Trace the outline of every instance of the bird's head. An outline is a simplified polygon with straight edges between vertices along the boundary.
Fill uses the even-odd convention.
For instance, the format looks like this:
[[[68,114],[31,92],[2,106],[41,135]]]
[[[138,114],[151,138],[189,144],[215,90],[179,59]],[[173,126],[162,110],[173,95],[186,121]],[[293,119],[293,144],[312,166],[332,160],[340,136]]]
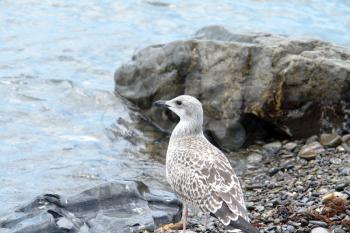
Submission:
[[[179,116],[182,121],[196,122],[200,124],[204,123],[203,122],[203,111],[201,102],[197,99],[191,96],[187,95],[182,95],[167,101],[160,100],[155,102],[154,103],[155,106],[160,107],[167,108]]]

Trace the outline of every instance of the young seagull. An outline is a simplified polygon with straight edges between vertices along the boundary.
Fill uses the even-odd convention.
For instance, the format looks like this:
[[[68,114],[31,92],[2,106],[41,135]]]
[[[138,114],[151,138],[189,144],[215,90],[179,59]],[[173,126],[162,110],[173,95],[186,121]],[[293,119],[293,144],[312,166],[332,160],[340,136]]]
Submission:
[[[258,233],[259,231],[249,223],[248,215],[239,181],[228,160],[223,153],[209,142],[205,137],[202,130],[203,118],[203,111],[201,102],[194,97],[187,95],[182,95],[168,101],[157,101],[153,104],[158,107],[164,107],[169,109],[179,116],[180,120],[174,129],[171,135],[167,151],[166,160],[166,177],[171,187],[183,202],[183,232],[185,232],[188,212],[187,209],[189,205],[197,208],[207,215],[207,213],[219,219],[230,232],[240,232],[240,230],[246,233]]]

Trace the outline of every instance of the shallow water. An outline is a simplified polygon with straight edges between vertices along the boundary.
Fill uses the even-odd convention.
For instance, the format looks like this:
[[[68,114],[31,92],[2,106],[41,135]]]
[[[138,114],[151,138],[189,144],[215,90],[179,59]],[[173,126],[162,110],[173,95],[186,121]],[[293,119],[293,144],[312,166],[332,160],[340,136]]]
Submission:
[[[155,186],[164,186],[164,166],[141,149],[146,146],[142,138],[133,142],[123,138],[132,137],[134,132],[120,122],[132,122],[130,112],[122,101],[113,95],[113,73],[120,64],[128,61],[134,51],[150,44],[189,38],[195,31],[204,26],[219,24],[239,33],[252,31],[284,34],[299,37],[313,37],[350,47],[350,4],[348,0],[328,1],[294,1],[290,3],[276,0],[224,1],[161,1],[145,0],[115,1],[21,0],[2,0],[0,4],[0,182],[0,215],[40,194],[49,192],[70,195],[97,184],[118,179],[138,179]]]

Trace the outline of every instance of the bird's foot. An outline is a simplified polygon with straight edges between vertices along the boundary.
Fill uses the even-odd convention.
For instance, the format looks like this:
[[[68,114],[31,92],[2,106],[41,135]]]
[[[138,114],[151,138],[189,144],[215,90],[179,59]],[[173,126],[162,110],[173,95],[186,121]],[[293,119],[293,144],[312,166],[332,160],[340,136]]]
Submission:
[[[162,227],[154,231],[156,233],[196,233],[193,231],[188,229],[184,231],[183,228],[183,223],[181,220],[180,222],[167,224],[162,226]]]
[[[178,230],[182,229],[183,225],[182,221],[179,221],[181,222],[167,224],[163,226],[162,225],[162,229],[170,231],[168,230]]]

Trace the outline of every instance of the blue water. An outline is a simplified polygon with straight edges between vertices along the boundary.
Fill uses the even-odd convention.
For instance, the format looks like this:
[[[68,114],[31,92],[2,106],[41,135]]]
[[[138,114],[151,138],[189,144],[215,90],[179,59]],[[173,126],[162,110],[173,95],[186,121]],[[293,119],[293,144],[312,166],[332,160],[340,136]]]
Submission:
[[[260,0],[238,1],[208,1],[164,1],[141,0],[119,1],[17,0],[1,0],[0,5],[0,200],[1,204],[0,215],[8,212],[15,207],[29,201],[37,195],[48,192],[70,195],[97,184],[118,179],[139,179],[161,187],[164,183],[164,166],[151,158],[149,154],[139,152],[143,145],[143,141],[133,144],[123,138],[110,133],[111,128],[116,128],[120,135],[128,135],[130,130],[123,125],[119,125],[120,120],[131,122],[130,113],[125,104],[113,95],[113,73],[118,66],[127,61],[136,50],[150,44],[159,43],[188,38],[201,27],[216,24],[222,25],[235,32],[241,33],[252,32],[263,32],[283,34],[295,37],[304,37],[317,38],[344,46],[350,47],[350,1],[345,0],[299,1]]]

